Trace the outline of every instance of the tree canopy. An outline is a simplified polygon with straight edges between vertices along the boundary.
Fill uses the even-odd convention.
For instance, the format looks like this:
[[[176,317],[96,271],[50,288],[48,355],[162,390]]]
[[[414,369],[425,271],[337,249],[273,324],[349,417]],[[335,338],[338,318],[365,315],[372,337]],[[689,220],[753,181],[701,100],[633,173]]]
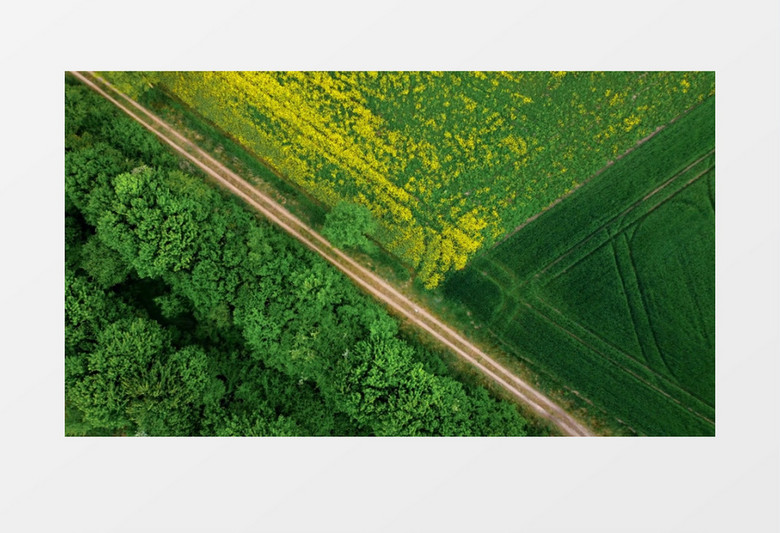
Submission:
[[[322,233],[333,245],[342,248],[355,248],[370,252],[375,246],[368,238],[376,232],[378,225],[369,209],[365,206],[349,202],[342,201],[335,205],[333,209],[327,214]]]

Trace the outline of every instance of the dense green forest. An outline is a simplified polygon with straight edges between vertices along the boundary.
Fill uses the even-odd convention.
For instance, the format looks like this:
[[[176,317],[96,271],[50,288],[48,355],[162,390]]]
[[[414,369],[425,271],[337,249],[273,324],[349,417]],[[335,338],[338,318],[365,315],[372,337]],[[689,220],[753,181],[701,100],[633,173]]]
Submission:
[[[65,432],[74,435],[525,435],[529,426],[512,404],[492,398],[485,389],[456,380],[436,353],[399,333],[398,322],[324,261],[247,209],[242,203],[208,183],[199,173],[167,151],[152,134],[66,75],[65,108]]]

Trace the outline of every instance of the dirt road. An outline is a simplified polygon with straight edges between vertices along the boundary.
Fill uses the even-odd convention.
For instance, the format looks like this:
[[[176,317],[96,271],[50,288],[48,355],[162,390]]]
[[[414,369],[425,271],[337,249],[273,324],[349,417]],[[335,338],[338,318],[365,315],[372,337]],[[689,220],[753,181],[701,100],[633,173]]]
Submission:
[[[140,105],[91,72],[70,72],[78,79],[114,104],[157,136],[223,186],[238,196],[274,223],[339,269],[365,291],[436,339],[443,345],[481,371],[542,418],[557,426],[563,434],[574,436],[592,436],[592,432],[531,385],[513,374],[442,321],[398,291],[385,281],[346,255],[264,193],[260,191],[181,135],[170,126]]]

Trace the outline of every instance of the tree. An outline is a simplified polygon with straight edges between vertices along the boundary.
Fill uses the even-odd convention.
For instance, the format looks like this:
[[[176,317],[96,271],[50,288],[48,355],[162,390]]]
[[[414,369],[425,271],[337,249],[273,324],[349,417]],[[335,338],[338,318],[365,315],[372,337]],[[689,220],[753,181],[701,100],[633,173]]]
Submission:
[[[128,309],[115,298],[108,298],[98,285],[85,277],[75,274],[71,269],[66,269],[65,276],[65,356],[76,355],[82,352],[89,351],[96,341],[97,335],[108,323],[117,319],[123,314],[128,313]]]
[[[68,215],[68,198],[66,194],[65,240],[65,247],[67,251],[65,258],[65,263],[67,268],[74,269],[78,267],[81,259],[81,252],[85,239],[86,229],[79,220],[82,217]]]
[[[110,190],[108,186],[110,179],[125,170],[124,156],[110,145],[101,142],[91,145],[85,146],[77,150],[67,152],[65,156],[65,191],[68,198],[76,208],[80,210],[85,219],[90,225],[95,226],[100,215],[110,203],[109,199],[102,200]],[[95,191],[105,189],[98,200],[94,198]]]
[[[413,361],[413,349],[403,341],[395,337],[385,338],[372,337],[370,341],[360,341],[352,349],[345,352],[336,373],[339,406],[360,424],[371,427],[376,435],[394,436],[407,435],[470,435],[470,425],[468,417],[470,402],[461,385],[451,379],[436,376],[426,371],[419,362]]]
[[[366,237],[373,235],[378,228],[378,224],[367,207],[347,202],[339,202],[326,216],[326,220],[322,233],[331,243],[340,248],[349,247],[357,248],[369,253],[373,252],[375,245]]]
[[[81,255],[81,266],[102,288],[109,288],[124,281],[132,269],[130,265],[123,260],[119,253],[109,248],[93,234],[87,241],[82,248]]]
[[[209,372],[208,358],[201,347],[187,346],[177,350],[170,344],[170,333],[153,320],[142,318],[122,318],[106,326],[97,335],[97,343],[85,356],[66,358],[66,399],[69,405],[78,409],[83,415],[83,422],[93,428],[138,431],[151,435],[193,435],[199,423],[199,413],[205,398],[214,397],[209,391],[217,385]]]
[[[128,389],[136,389],[136,383],[147,378],[152,362],[158,359],[168,347],[166,339],[159,325],[148,320],[123,318],[109,325],[97,334],[97,344],[85,358],[80,358],[66,365],[66,399],[84,414],[84,420],[94,427],[113,429],[121,429],[132,425],[126,409],[133,396]]]
[[[197,220],[197,209],[205,210],[206,206],[174,193],[166,185],[165,171],[154,171],[147,167],[139,167],[131,172],[119,174],[112,179],[113,192],[97,221],[97,234],[106,245],[119,253],[125,262],[132,264],[141,279],[159,277],[168,272],[175,272],[190,267],[197,249],[200,230]]]

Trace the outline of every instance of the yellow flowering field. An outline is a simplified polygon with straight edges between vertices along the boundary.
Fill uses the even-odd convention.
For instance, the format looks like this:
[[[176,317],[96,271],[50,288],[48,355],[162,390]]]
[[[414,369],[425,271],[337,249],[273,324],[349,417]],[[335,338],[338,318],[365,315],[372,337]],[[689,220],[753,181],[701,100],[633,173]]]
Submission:
[[[658,128],[714,94],[714,72],[172,72],[114,73],[101,74],[136,98],[151,86],[164,91],[209,120],[292,182],[330,207],[343,200],[368,206],[381,227],[377,237],[384,247],[415,269],[420,280],[429,288],[437,286],[450,271],[461,269],[480,248],[491,245],[522,222],[542,210]]]

